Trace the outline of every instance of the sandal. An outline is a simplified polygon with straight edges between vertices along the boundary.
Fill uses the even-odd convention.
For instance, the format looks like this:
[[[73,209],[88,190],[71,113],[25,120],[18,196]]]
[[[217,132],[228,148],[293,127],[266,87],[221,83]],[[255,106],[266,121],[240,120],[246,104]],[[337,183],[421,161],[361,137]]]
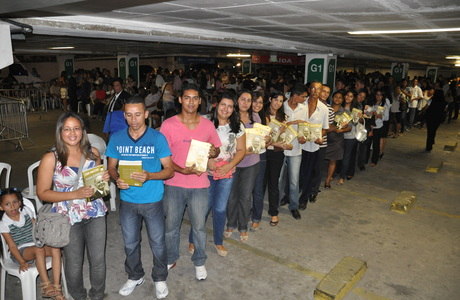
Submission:
[[[193,255],[195,251],[195,247],[193,243],[189,243],[188,250],[189,253]]]
[[[271,219],[269,224],[272,226],[277,226],[279,222],[279,220],[277,216],[273,216]]]
[[[240,241],[248,241],[249,236],[247,232],[240,232]]]
[[[224,237],[226,238],[230,238],[232,236],[233,232],[233,231],[232,229],[228,229],[224,231]]]
[[[40,284],[42,298],[52,298],[56,296],[57,294],[57,292],[54,286],[55,285],[52,285],[50,281],[48,281]]]
[[[62,292],[61,285],[57,284],[52,285],[54,286],[54,291],[55,289],[56,294],[53,298],[53,300],[66,300],[66,299]]]

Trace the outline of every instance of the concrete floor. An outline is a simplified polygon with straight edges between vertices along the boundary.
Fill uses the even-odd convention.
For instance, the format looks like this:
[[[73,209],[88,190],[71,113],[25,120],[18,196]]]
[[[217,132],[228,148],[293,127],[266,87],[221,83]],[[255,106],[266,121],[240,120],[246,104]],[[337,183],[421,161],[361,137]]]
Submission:
[[[400,138],[388,140],[384,158],[374,169],[369,167],[363,172],[358,171],[354,179],[340,186],[334,181],[331,189],[321,193],[316,203],[309,205],[299,221],[293,219],[286,207],[281,207],[280,224],[276,227],[269,227],[268,216],[265,211],[260,231],[250,233],[249,242],[239,243],[237,234],[225,242],[230,254],[224,258],[218,256],[213,248],[212,235],[208,235],[208,280],[199,282],[194,277],[194,269],[186,249],[189,226],[187,220],[182,227],[181,257],[168,277],[169,299],[313,299],[313,292],[320,279],[345,256],[352,256],[367,261],[368,269],[364,276],[344,299],[405,299],[459,299],[460,289],[460,209],[459,202],[460,164],[459,149],[450,153],[442,151],[445,144],[458,141],[460,130],[460,121],[447,125],[442,125],[438,132],[437,142],[431,154],[423,153],[426,130],[414,129]],[[11,186],[26,187],[27,181],[26,170],[28,165],[38,160],[47,148],[53,144],[54,127],[59,111],[53,111],[42,115],[34,114],[29,115],[30,141],[23,141],[25,151],[16,152],[13,144],[0,142],[0,161],[13,164]],[[150,275],[152,260],[145,235],[142,248],[144,266],[149,279],[128,297],[119,296],[117,291],[127,278],[124,269],[124,254],[117,212],[110,212],[107,218],[108,225],[107,256],[108,265],[106,299],[154,299],[154,290]],[[389,211],[390,203],[403,190],[414,191],[417,197],[415,205],[406,216]],[[7,299],[20,299],[20,282],[10,275],[7,280]],[[444,165],[438,174],[425,173],[425,169],[430,161],[444,160]],[[100,132],[101,122],[93,122],[94,132]],[[213,229],[209,221],[208,228]]]

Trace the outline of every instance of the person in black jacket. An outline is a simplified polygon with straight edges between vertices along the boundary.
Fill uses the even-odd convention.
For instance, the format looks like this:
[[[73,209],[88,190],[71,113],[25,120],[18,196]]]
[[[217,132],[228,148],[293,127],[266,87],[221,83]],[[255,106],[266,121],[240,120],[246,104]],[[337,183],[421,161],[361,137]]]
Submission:
[[[426,113],[427,135],[426,146],[425,151],[430,152],[435,141],[436,132],[439,126],[442,122],[444,117],[445,112],[446,104],[443,91],[437,86],[428,108],[427,107]]]
[[[107,106],[107,114],[106,119],[104,125],[103,132],[107,134],[109,138],[111,134],[119,130],[127,128],[128,126],[124,118],[122,110],[127,99],[131,97],[129,93],[123,90],[123,81],[120,77],[113,80],[112,85],[114,94],[113,95]]]

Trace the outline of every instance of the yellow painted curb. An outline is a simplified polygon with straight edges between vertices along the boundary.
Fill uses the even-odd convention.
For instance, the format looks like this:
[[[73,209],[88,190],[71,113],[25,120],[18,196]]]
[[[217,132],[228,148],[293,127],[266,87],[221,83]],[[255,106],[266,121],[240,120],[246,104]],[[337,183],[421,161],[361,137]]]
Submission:
[[[404,214],[406,214],[408,210],[412,207],[416,199],[416,197],[415,193],[408,191],[402,191],[391,204],[390,209],[391,210],[397,213]]]
[[[427,166],[425,171],[429,173],[438,173],[441,168],[443,165],[443,161],[433,161]]]
[[[367,269],[367,263],[359,259],[351,257],[344,257],[318,284],[314,292],[314,300],[338,300],[343,298],[362,277]]]
[[[450,143],[445,145],[444,147],[444,151],[452,152],[455,151],[456,148],[458,144],[457,142],[452,142]]]

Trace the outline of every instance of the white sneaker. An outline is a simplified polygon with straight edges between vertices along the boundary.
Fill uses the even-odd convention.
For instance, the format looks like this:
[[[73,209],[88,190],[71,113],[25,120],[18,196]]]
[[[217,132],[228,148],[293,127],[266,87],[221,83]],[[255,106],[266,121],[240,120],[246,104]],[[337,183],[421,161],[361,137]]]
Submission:
[[[160,282],[155,282],[156,296],[157,299],[163,299],[167,297],[169,293],[168,288],[166,282],[167,281],[158,281]]]
[[[175,267],[176,265],[176,263],[172,263],[174,264],[168,264],[167,266],[168,271],[169,270]]]
[[[204,265],[200,266],[196,266],[195,265],[196,275],[197,280],[205,280],[207,277],[207,273],[206,269]]]
[[[142,285],[144,282],[144,278],[140,278],[139,280],[132,280],[128,279],[126,283],[120,288],[119,293],[119,294],[123,296],[127,296],[131,294],[137,286]]]

